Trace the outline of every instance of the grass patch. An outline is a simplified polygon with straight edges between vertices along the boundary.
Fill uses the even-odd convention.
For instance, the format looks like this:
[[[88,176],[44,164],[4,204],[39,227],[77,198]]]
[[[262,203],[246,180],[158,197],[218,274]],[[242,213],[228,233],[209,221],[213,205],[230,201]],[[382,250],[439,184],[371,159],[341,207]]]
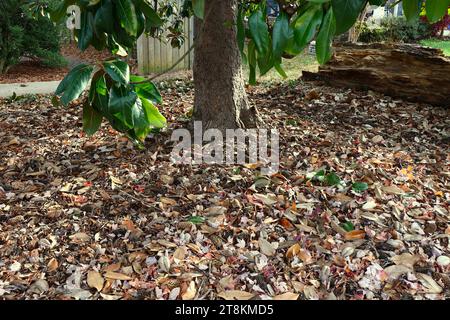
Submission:
[[[421,45],[430,47],[435,48],[441,49],[444,53],[446,56],[450,56],[450,40],[431,39],[428,39],[420,41]]]

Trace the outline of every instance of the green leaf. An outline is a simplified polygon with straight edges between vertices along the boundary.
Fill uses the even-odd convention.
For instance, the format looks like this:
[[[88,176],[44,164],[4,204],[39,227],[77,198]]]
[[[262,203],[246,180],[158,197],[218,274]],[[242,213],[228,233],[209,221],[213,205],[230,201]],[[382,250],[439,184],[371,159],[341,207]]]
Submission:
[[[251,40],[248,44],[248,53],[249,73],[249,83],[252,85],[256,84],[256,47],[254,41]]]
[[[348,232],[353,231],[355,228],[352,222],[348,221],[342,224],[341,225],[344,230]]]
[[[109,102],[109,113],[113,115],[123,122],[130,129],[134,127],[132,113],[132,108],[136,102],[137,96],[135,92],[124,86],[112,86]]]
[[[281,64],[275,64],[274,66],[277,72],[285,79],[288,77],[286,73],[282,67]]]
[[[118,17],[121,26],[126,30],[129,35],[136,36],[137,34],[138,26],[138,22],[136,13],[134,5],[132,1],[128,0],[115,0],[116,13]]]
[[[82,51],[86,50],[89,46],[93,38],[94,34],[94,18],[92,12],[88,12],[84,11],[81,14],[81,28],[78,35],[78,48]]]
[[[116,82],[118,82],[122,84],[128,84],[130,80],[130,71],[129,67],[127,63],[120,60],[116,60],[112,61],[107,61],[103,63],[105,70],[112,79]]]
[[[373,5],[380,6],[386,3],[387,0],[369,0],[370,5]]]
[[[139,0],[138,2],[139,8],[143,13],[145,15],[146,21],[146,30],[149,31],[151,27],[159,27],[163,25],[163,21],[162,20],[154,9],[144,0]]]
[[[50,11],[50,17],[52,21],[56,23],[62,20],[63,18],[67,16],[67,9],[69,6],[74,4],[76,0],[65,0],[59,2],[55,9]]]
[[[316,53],[317,59],[320,64],[324,64],[330,59],[332,55],[332,51],[331,46],[335,31],[336,26],[332,8],[330,8],[325,16],[316,40]]]
[[[194,13],[195,16],[201,19],[204,19],[205,7],[205,0],[192,0],[192,5]]]
[[[318,27],[321,25],[323,17],[323,9],[321,5],[311,5],[305,12],[294,21],[293,26],[293,37],[292,42],[294,43],[290,45],[288,52],[292,54],[299,54],[314,37],[316,33]]]
[[[207,220],[203,217],[199,216],[193,216],[189,218],[188,221],[194,224],[201,224],[205,222]]]
[[[250,34],[256,46],[256,48],[259,54],[264,56],[268,51],[270,47],[270,41],[268,27],[264,19],[264,16],[261,9],[255,12],[250,16],[249,21],[249,28]]]
[[[332,172],[325,176],[325,181],[327,185],[331,186],[335,186],[340,184],[341,182],[340,178],[333,172]]]
[[[450,1],[448,0],[427,0],[425,4],[426,4],[426,13],[428,20],[432,23],[438,22],[447,12],[448,8],[450,5]]]
[[[368,189],[368,184],[364,182],[356,182],[352,184],[352,189],[357,192],[362,192]]]
[[[282,55],[289,40],[292,36],[292,31],[289,25],[289,19],[286,13],[282,12],[277,18],[274,25],[272,39],[273,56],[276,63],[281,62]]]
[[[96,33],[97,34],[101,33],[102,32],[108,33],[110,34],[114,32],[114,26],[113,5],[111,1],[112,0],[105,0],[102,5],[97,11],[95,15],[94,21],[94,25]]]
[[[239,47],[244,64],[247,64],[247,58],[244,52],[245,46],[246,35],[244,18],[243,17],[242,7],[240,5],[239,8],[237,18],[237,37],[238,47]]]
[[[105,116],[109,117],[113,116],[109,112],[108,103],[109,105],[109,95],[108,90],[106,84],[105,76],[103,75],[96,81],[91,84],[91,89],[90,93],[91,97],[91,102],[94,108],[100,112]]]
[[[422,0],[403,0],[402,2],[404,13],[408,21],[413,21],[418,19],[419,17],[422,5]]]
[[[88,102],[87,101],[84,103],[83,110],[83,130],[88,134],[86,135],[91,136],[97,132],[100,127],[103,118],[101,114],[94,109],[92,105]]]
[[[142,82],[138,84],[133,84],[133,86],[136,92],[139,97],[151,100],[153,103],[160,104],[162,103],[162,98],[160,93],[154,83],[145,80],[147,80],[147,79],[143,77],[137,76],[131,76],[131,82]]]
[[[333,10],[336,20],[336,34],[338,35],[343,33],[350,29],[355,23],[359,15],[365,7],[367,0],[332,0],[332,6]]]
[[[80,64],[72,69],[61,82],[58,87],[56,91],[56,95],[62,95],[61,100],[62,104],[66,106],[73,100],[78,98],[84,90],[89,82],[91,75],[93,71],[93,66],[88,65],[84,64]]]
[[[140,99],[142,104],[147,123],[151,126],[155,128],[159,128],[159,129],[163,128],[167,125],[167,121],[165,118],[159,111],[151,102],[151,101],[144,99]]]

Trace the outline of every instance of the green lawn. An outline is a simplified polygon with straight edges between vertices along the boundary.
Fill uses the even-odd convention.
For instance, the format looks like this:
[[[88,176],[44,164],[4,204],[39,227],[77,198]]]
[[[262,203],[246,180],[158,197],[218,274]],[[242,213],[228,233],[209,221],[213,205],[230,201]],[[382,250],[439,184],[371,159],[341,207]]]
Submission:
[[[428,39],[420,41],[420,43],[424,46],[426,46],[434,48],[442,49],[444,53],[446,56],[450,56],[450,40],[429,39]]]

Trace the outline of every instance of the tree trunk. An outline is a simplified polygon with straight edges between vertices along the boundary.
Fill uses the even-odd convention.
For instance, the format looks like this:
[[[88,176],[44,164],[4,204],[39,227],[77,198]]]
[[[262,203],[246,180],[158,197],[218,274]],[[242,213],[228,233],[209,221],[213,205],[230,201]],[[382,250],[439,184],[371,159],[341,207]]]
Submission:
[[[450,59],[444,56],[441,50],[405,44],[344,44],[335,47],[335,57],[319,69],[318,73],[303,72],[302,79],[307,80],[321,80],[330,85],[349,88],[348,87],[366,90],[368,89],[410,101],[427,103],[446,107],[450,107],[450,83],[447,78],[450,73]]]
[[[194,115],[194,121],[202,121],[203,129],[215,128],[220,130],[257,127],[257,110],[251,107],[246,95],[241,62],[241,57],[237,42],[237,33],[236,22],[238,0],[210,0],[205,2],[205,16],[203,21],[196,18],[195,23],[195,52],[193,73],[195,86]]]

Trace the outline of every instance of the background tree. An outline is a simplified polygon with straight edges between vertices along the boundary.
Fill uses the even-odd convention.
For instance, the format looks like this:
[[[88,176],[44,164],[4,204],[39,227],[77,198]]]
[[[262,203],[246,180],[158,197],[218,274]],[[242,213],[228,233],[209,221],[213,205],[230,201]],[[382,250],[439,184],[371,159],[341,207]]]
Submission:
[[[37,15],[33,20],[32,13],[41,12],[41,8],[48,8],[49,0],[36,3],[24,0],[1,0],[0,5],[0,73],[6,73],[10,67],[18,63],[21,57],[26,57],[40,61],[45,65],[51,67],[58,67],[65,66],[67,63],[63,57],[59,54],[60,45],[58,29],[51,21],[42,15]]]
[[[262,75],[275,68],[282,76],[286,76],[282,66],[283,58],[291,58],[301,53],[312,40],[316,39],[316,52],[319,63],[324,64],[332,55],[331,45],[334,36],[344,33],[352,27],[366,5],[384,5],[386,1],[380,0],[277,0],[280,12],[275,21],[267,18],[267,2],[263,0],[186,0],[181,10],[176,10],[175,4],[169,1],[127,0],[63,0],[51,16],[55,21],[65,17],[67,6],[76,4],[81,8],[81,29],[75,32],[79,48],[84,50],[91,45],[100,50],[107,48],[115,57],[94,65],[80,65],[73,69],[61,83],[56,93],[61,96],[62,103],[66,105],[71,101],[79,97],[91,79],[90,93],[84,102],[83,118],[85,131],[90,134],[97,131],[103,118],[107,119],[115,129],[122,132],[139,144],[151,130],[162,128],[166,122],[154,104],[161,102],[161,97],[154,84],[144,78],[130,75],[129,66],[121,59],[134,45],[138,37],[145,32],[157,37],[165,29],[169,29],[172,38],[171,43],[178,44],[177,35],[181,27],[181,19],[175,18],[196,15],[196,31],[195,44],[196,54],[194,70],[195,94],[194,119],[202,120],[206,127],[224,128],[251,127],[257,125],[255,108],[250,107],[245,93],[241,67],[241,61],[249,65],[250,73],[249,84],[255,84],[257,71]],[[426,0],[427,16],[431,23],[440,20],[446,12],[450,0]],[[424,0],[403,0],[405,15],[410,20],[418,19]]]

